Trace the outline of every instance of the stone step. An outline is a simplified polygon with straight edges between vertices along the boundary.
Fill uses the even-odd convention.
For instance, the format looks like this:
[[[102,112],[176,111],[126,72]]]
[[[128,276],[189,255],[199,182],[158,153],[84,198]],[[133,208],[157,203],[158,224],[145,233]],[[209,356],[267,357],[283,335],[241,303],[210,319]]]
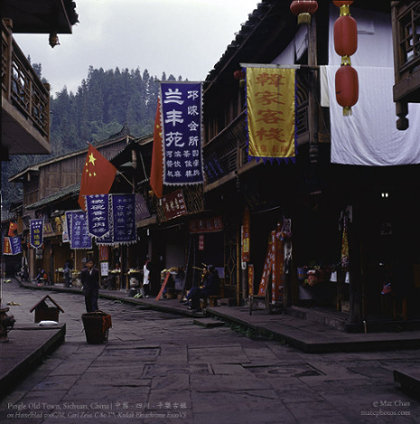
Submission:
[[[198,325],[202,326],[206,328],[213,328],[223,326],[225,325],[223,321],[218,320],[210,318],[204,318],[202,319],[194,319],[193,323],[196,325]]]
[[[398,387],[404,392],[413,397],[420,400],[420,369],[408,369],[410,370],[402,369],[397,369],[393,371],[395,385]]]

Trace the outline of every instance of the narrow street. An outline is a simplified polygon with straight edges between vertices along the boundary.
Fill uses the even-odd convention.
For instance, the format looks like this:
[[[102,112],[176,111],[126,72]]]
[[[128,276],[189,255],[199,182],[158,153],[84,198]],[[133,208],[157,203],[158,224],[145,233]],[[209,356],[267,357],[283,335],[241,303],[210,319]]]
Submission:
[[[0,409],[0,422],[33,423],[75,423],[80,421],[106,423],[222,423],[305,423],[309,420],[314,424],[369,423],[417,423],[420,416],[419,404],[396,389],[393,384],[392,369],[399,365],[420,362],[418,351],[355,353],[306,354],[277,342],[252,340],[224,326],[207,328],[193,324],[193,319],[144,309],[118,302],[100,300],[100,308],[112,315],[112,327],[107,345],[88,345],[86,341],[80,317],[84,310],[83,296],[51,291],[51,296],[66,312],[60,315],[60,322],[67,323],[66,342],[47,358],[2,401]],[[4,301],[18,303],[10,308],[18,324],[33,323],[33,316],[28,310],[46,293],[20,288],[17,282],[4,285]]]

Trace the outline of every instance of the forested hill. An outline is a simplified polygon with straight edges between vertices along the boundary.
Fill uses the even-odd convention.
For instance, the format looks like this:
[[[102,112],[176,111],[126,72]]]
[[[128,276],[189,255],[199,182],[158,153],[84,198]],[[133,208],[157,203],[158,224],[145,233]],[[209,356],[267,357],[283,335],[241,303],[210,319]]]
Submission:
[[[152,133],[160,81],[175,80],[173,74],[167,78],[165,72],[159,80],[156,76],[151,76],[146,69],[141,73],[139,69],[129,71],[125,69],[121,71],[117,68],[113,70],[94,69],[90,67],[87,79],[82,81],[75,94],[65,88],[56,94],[51,103],[51,139],[53,143],[54,154],[59,155],[86,146],[86,141],[98,141],[118,132],[125,122],[133,136],[140,136]],[[177,80],[183,80],[180,76]]]
[[[86,79],[82,80],[81,84],[74,93],[64,88],[52,97],[50,103],[50,138],[52,154],[47,156],[30,155],[12,156],[10,161],[2,163],[2,190],[4,207],[8,207],[11,202],[21,201],[20,191],[16,185],[7,183],[8,178],[30,165],[86,147],[87,142],[93,142],[105,139],[119,132],[124,124],[128,126],[131,135],[138,137],[152,133],[153,129],[159,86],[160,81],[175,80],[175,76],[163,73],[161,77],[151,76],[147,70],[142,71],[138,69],[132,70],[116,68],[112,70],[95,69],[91,65]],[[41,78],[41,64],[31,64]],[[177,77],[181,81],[183,77]]]

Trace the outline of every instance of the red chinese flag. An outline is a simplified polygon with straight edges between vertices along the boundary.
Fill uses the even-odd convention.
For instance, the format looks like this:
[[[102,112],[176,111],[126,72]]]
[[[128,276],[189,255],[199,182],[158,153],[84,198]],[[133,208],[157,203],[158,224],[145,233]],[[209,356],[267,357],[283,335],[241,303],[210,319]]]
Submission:
[[[155,195],[159,198],[161,198],[163,194],[163,155],[162,136],[162,132],[160,116],[160,99],[158,98],[154,129],[153,144],[152,159],[150,181],[150,185]]]
[[[79,197],[78,202],[83,211],[85,208],[85,204],[83,196],[97,194],[108,194],[115,178],[117,170],[100,152],[91,145],[89,145],[85,163],[82,172]]]
[[[9,225],[8,235],[9,237],[13,237],[17,235],[17,233],[18,227],[16,223],[12,222],[10,222]]]

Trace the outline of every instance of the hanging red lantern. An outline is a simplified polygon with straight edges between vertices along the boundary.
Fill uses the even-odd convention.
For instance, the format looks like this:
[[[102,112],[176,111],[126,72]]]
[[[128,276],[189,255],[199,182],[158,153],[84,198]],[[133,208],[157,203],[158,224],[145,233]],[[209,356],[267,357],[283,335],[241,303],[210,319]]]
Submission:
[[[293,14],[297,15],[298,19],[298,24],[306,23],[310,23],[311,19],[311,15],[312,15],[317,11],[318,7],[318,2],[314,0],[293,0],[290,6],[290,9]]]
[[[235,80],[240,80],[245,78],[245,72],[242,70],[238,70],[234,71],[233,75]]]
[[[343,64],[350,64],[349,56],[353,55],[357,49],[357,25],[356,20],[349,15],[339,16],[334,25],[334,45],[336,53],[341,56],[344,57],[342,61]]]
[[[333,4],[338,7],[340,7],[344,5],[349,5],[353,4],[354,0],[333,0]]]
[[[351,107],[358,102],[359,90],[358,75],[356,70],[351,66],[341,66],[337,71],[335,77],[335,82],[336,98],[339,105],[343,107],[343,115],[346,116],[351,115]]]

